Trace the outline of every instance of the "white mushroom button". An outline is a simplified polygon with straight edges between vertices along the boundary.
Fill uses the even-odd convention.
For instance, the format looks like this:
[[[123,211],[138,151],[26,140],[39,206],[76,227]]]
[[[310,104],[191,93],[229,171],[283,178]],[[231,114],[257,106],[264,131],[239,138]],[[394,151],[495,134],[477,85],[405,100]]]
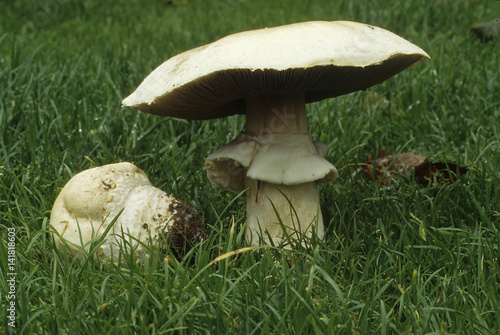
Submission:
[[[306,22],[233,34],[207,45],[184,52],[168,60],[152,72],[131,95],[123,100],[123,105],[132,107],[144,112],[187,119],[209,119],[238,114],[246,114],[246,128],[237,138],[208,157],[205,165],[209,179],[219,187],[236,192],[247,189],[247,242],[257,244],[262,237],[265,243],[281,244],[287,235],[293,238],[299,235],[323,237],[324,231],[316,183],[332,181],[338,175],[335,167],[324,159],[327,149],[325,145],[312,140],[308,130],[305,104],[368,88],[387,79],[429,56],[419,47],[384,29],[356,22],[338,21],[334,22]]]
[[[118,218],[105,237],[104,242],[96,252],[97,258],[117,260],[121,248],[135,252],[139,258],[144,254],[144,245],[165,249],[163,242],[168,243],[173,252],[181,255],[204,237],[204,225],[192,208],[152,185],[144,172],[131,163],[126,162],[92,168],[76,174],[62,189],[53,206],[49,224],[57,231],[53,235],[57,246],[70,252],[75,255],[83,256],[82,247],[88,252],[92,242],[97,241],[116,217]]]

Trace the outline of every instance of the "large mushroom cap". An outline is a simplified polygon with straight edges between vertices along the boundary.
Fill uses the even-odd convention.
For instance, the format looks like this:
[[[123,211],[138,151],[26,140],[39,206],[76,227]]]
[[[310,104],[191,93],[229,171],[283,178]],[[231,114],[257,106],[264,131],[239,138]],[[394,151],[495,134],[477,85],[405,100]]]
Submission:
[[[230,35],[212,43],[180,54],[168,60],[152,72],[130,96],[123,100],[123,105],[149,113],[186,119],[208,119],[245,113],[245,97],[269,93],[304,92],[306,102],[312,102],[365,89],[379,83],[400,72],[423,58],[429,58],[425,51],[402,38],[384,29],[365,24],[346,21],[325,22],[313,21],[250,31]]]

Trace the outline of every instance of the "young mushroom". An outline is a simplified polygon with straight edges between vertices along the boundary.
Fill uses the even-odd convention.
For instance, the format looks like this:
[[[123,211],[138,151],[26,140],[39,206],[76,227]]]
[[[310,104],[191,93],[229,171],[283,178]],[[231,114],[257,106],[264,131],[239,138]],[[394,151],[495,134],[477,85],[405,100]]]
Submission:
[[[82,247],[88,252],[92,241],[96,241],[109,228],[104,242],[96,252],[97,258],[115,260],[119,257],[120,247],[134,251],[139,259],[143,256],[145,244],[164,249],[164,242],[168,243],[172,251],[181,256],[204,237],[204,225],[192,208],[152,185],[144,172],[131,163],[124,162],[92,168],[81,172],[70,179],[60,192],[52,208],[50,223],[57,233],[53,234],[57,246],[64,250],[67,245],[67,250],[74,255],[83,256]],[[108,227],[119,213],[112,227]]]
[[[317,183],[331,183],[338,175],[334,166],[324,159],[327,149],[326,145],[312,140],[308,130],[305,104],[365,89],[381,82],[428,56],[423,50],[389,31],[366,24],[344,21],[330,22],[306,22],[233,34],[207,45],[174,56],[154,70],[129,97],[123,100],[123,105],[132,107],[144,112],[187,119],[211,119],[237,114],[246,114],[246,129],[235,139],[215,152],[206,159],[205,167],[209,178],[218,187],[235,192],[246,190],[247,210],[247,242],[257,244],[262,237],[265,243],[281,244],[286,236],[297,237],[299,233],[309,237],[314,234],[321,238],[324,233]]]

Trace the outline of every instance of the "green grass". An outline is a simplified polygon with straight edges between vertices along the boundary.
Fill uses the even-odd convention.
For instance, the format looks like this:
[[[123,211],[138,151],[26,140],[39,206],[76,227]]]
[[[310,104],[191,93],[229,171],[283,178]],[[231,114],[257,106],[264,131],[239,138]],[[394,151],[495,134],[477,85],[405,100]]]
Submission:
[[[499,1],[436,0],[392,1],[220,1],[188,0],[186,4],[167,5],[165,0],[95,1],[0,1],[0,223],[2,231],[0,246],[0,333],[122,334],[131,333],[172,334],[334,334],[500,334],[500,172],[500,43],[481,43],[468,31],[471,24],[498,19]],[[309,105],[312,137],[329,145],[328,158],[341,172],[336,184],[320,186],[322,208],[326,226],[326,240],[293,251],[263,246],[213,263],[217,256],[245,247],[243,226],[245,222],[245,200],[212,187],[203,170],[204,158],[236,136],[245,122],[241,117],[191,122],[148,115],[120,107],[120,103],[154,67],[175,54],[237,31],[309,20],[337,20],[342,19],[367,22],[393,31],[425,49],[433,58],[369,90]],[[193,205],[210,230],[208,239],[180,261],[154,253],[140,263],[125,254],[125,265],[99,264],[91,258],[73,259],[56,249],[48,233],[50,210],[59,191],[74,174],[88,167],[129,160],[147,172],[153,184]],[[360,174],[359,164],[381,148],[429,155],[430,161],[449,161],[469,167],[468,173],[453,184],[425,188],[411,180],[382,190]],[[7,325],[8,288],[7,228],[16,228],[16,329]],[[382,98],[378,104],[366,104],[375,96]]]

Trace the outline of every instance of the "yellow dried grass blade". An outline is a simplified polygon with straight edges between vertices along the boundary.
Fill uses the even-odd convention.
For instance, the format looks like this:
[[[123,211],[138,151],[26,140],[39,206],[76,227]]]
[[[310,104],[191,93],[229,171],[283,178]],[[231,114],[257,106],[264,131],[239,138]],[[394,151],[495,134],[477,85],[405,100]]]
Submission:
[[[246,252],[254,249],[256,247],[246,247],[240,249],[231,251],[222,255],[217,257],[211,261],[209,265],[211,265],[215,263],[228,258],[234,255]]]

